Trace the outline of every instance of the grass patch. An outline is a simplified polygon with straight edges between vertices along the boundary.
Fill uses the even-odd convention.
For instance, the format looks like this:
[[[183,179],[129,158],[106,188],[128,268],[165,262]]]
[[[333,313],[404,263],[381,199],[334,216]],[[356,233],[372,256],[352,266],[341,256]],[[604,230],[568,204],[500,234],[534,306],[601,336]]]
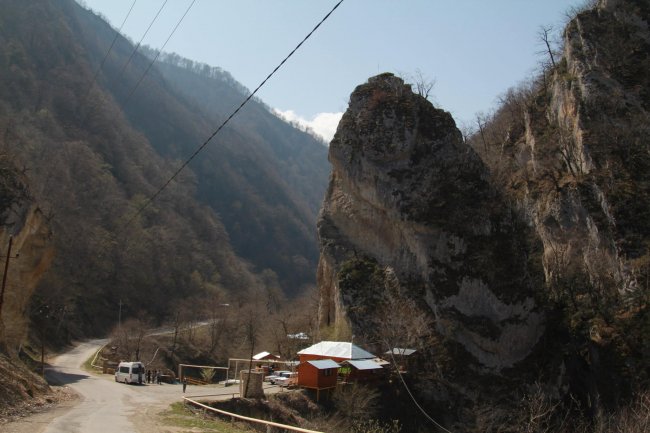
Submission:
[[[228,421],[224,421],[211,417],[206,419],[190,410],[181,401],[171,404],[169,409],[161,413],[162,420],[164,424],[177,427],[184,428],[194,431],[198,429],[203,432],[236,433],[249,433],[253,431],[244,427],[237,423],[233,424]]]

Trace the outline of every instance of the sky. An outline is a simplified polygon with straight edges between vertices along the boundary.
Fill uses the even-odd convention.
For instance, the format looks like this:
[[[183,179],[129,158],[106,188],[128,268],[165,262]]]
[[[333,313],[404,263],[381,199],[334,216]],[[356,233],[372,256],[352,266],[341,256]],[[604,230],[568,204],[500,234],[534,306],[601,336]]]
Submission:
[[[256,95],[285,118],[308,126],[329,141],[355,87],[375,75],[388,71],[412,81],[417,75],[434,84],[430,98],[436,106],[450,112],[459,126],[469,125],[477,112],[488,112],[495,106],[498,96],[509,88],[533,76],[541,58],[537,33],[541,25],[562,29],[567,9],[585,2],[578,0],[345,0],[329,18]],[[222,68],[249,89],[254,89],[331,9],[339,0],[166,0],[138,0],[121,31],[138,42],[161,6],[165,5],[142,43],[159,49],[187,9],[193,5],[164,49],[193,60]],[[82,4],[101,14],[116,28],[121,25],[134,0],[83,0]]]

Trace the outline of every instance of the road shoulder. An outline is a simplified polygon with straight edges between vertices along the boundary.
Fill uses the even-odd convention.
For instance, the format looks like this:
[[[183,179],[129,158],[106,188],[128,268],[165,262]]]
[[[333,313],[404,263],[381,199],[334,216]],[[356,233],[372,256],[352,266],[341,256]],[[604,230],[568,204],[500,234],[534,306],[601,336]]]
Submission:
[[[41,433],[49,424],[54,419],[60,416],[71,409],[78,404],[80,400],[78,395],[69,386],[51,386],[52,393],[45,396],[35,398],[16,407],[11,408],[9,413],[0,417],[0,432],[13,433]]]

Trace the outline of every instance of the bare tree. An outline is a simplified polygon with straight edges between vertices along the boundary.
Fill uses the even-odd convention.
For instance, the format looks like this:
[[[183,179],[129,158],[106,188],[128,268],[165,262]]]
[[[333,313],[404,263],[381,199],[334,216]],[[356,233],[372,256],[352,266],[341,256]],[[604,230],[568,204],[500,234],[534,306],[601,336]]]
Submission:
[[[205,315],[208,320],[208,352],[213,355],[224,333],[229,325],[229,304],[223,302],[224,300],[223,296],[220,292],[215,294],[204,303],[205,309]]]
[[[484,152],[487,158],[488,152],[488,144],[486,138],[485,129],[487,124],[489,120],[489,116],[482,112],[478,112],[475,116],[475,120],[481,139],[483,147]]]
[[[462,135],[463,142],[466,144],[471,145],[471,139],[477,131],[473,126],[471,123],[467,123],[461,121],[459,125],[459,129]]]
[[[337,387],[333,397],[333,402],[339,416],[348,420],[366,420],[374,417],[379,407],[380,394],[375,388],[365,386],[358,384]]]
[[[428,100],[432,90],[435,85],[435,79],[430,79],[422,73],[421,69],[417,69],[415,73],[414,82],[415,87],[418,94]]]
[[[177,309],[172,312],[171,318],[171,324],[173,328],[173,333],[171,350],[170,359],[173,360],[175,352],[177,347],[178,339],[181,328],[182,323],[181,316],[181,312]]]
[[[574,19],[579,14],[597,7],[599,0],[585,0],[585,1],[576,5],[569,7],[564,13],[564,19],[565,17],[564,23],[565,25],[570,21]]]
[[[249,368],[249,378],[245,381],[246,384],[243,397],[248,397],[248,391],[251,378],[250,374],[252,371],[254,351],[259,336],[261,325],[258,312],[253,308],[249,308],[245,313],[243,326],[244,336],[247,343],[250,347]]]
[[[395,348],[410,348],[421,351],[427,348],[430,344],[429,338],[433,328],[433,322],[428,314],[419,307],[416,302],[407,295],[403,291],[393,269],[388,267],[384,270],[385,278],[385,300],[380,309],[379,315],[382,319],[377,325],[378,336],[389,351]]]
[[[119,348],[120,353],[128,359],[140,360],[141,354],[142,344],[148,328],[148,321],[146,320],[132,318],[124,322],[119,329],[114,332],[112,339],[115,341]]]
[[[555,55],[553,44],[554,44],[552,35],[554,28],[550,26],[540,26],[540,27],[537,33],[538,38],[544,49],[537,54],[544,54],[548,55],[549,60],[552,67],[554,69],[556,68]]]

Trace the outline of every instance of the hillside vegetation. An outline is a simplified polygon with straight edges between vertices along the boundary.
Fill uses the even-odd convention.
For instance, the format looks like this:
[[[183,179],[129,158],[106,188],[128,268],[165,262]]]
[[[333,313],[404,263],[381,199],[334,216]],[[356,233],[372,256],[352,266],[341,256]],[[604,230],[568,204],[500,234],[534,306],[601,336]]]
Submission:
[[[196,65],[170,54],[164,63],[154,66],[134,93],[133,88],[151,60],[137,52],[125,68],[134,46],[120,35],[95,81],[94,76],[116,32],[100,18],[71,0],[29,2],[4,0],[0,17],[0,150],[22,167],[33,197],[48,221],[55,253],[53,263],[40,282],[30,307],[26,310],[51,343],[77,336],[103,333],[117,321],[121,303],[122,319],[143,313],[157,323],[167,319],[179,299],[195,303],[225,292],[241,302],[249,297],[295,296],[313,283],[317,251],[314,226],[318,204],[326,183],[326,147],[319,141],[279,120],[260,101],[254,101],[141,213],[135,213],[245,96],[245,89],[224,71]]]

